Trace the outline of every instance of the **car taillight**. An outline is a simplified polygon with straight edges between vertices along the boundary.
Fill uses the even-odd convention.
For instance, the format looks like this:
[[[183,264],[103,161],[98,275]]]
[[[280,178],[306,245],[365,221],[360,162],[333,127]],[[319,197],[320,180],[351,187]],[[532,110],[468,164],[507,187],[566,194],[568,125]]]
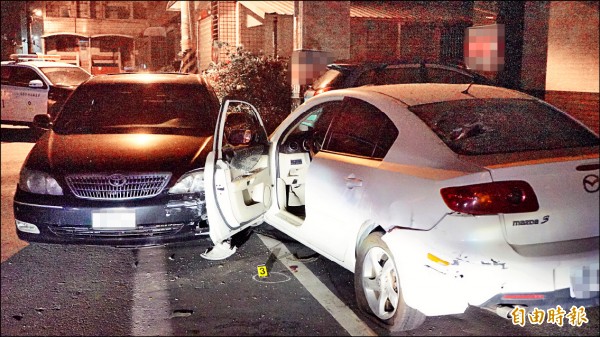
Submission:
[[[315,89],[314,96],[315,96],[321,93],[327,92],[327,91],[331,90],[331,87],[322,87],[324,88],[320,88],[316,90]]]
[[[440,191],[444,201],[449,208],[457,212],[475,215],[487,215],[503,213],[516,213],[537,211],[539,208],[537,198],[531,186],[526,181],[500,181],[496,182],[443,188]]]

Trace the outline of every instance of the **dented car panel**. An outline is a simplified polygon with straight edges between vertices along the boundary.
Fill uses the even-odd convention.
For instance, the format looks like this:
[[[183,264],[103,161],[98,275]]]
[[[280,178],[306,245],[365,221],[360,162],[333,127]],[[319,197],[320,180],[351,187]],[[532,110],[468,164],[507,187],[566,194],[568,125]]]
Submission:
[[[532,256],[518,252],[504,240],[504,230],[497,217],[468,217],[448,215],[431,231],[411,231],[398,228],[394,229],[383,237],[395,256],[406,256],[411,258],[396,259],[396,265],[403,276],[400,281],[407,304],[429,316],[462,313],[470,305],[495,310],[498,305],[514,306],[519,305],[523,306],[543,308],[561,305],[566,308],[572,305],[598,306],[598,285],[593,273],[587,280],[580,280],[589,287],[595,287],[596,291],[579,298],[563,297],[564,291],[584,286],[571,279],[571,273],[585,267],[595,269],[597,274],[598,247],[596,238],[596,246],[591,245],[568,252],[556,250],[546,256]],[[545,294],[540,300],[502,300],[502,294],[523,294]],[[551,304],[543,301],[556,295]]]
[[[207,165],[207,206],[211,237],[216,244],[256,221],[264,221],[353,273],[358,307],[390,326],[392,332],[415,329],[429,316],[463,313],[469,305],[490,309],[505,317],[507,308],[526,305],[529,309],[560,305],[597,306],[599,302],[598,281],[598,193],[597,188],[599,136],[565,113],[521,92],[490,86],[428,83],[375,86],[329,91],[308,100],[288,116],[270,137],[268,160],[258,160],[256,167],[240,168],[227,156],[229,151],[244,153],[248,144],[227,146],[227,151],[217,148],[224,136],[218,132],[214,138],[219,140],[209,156],[215,165]],[[270,172],[261,179],[251,180],[256,170]]]

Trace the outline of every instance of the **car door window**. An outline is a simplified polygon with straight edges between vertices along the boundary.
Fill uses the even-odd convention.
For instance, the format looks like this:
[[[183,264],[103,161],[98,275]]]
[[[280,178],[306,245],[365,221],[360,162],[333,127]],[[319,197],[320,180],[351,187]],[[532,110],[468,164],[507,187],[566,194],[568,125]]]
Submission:
[[[432,83],[448,83],[452,84],[471,83],[473,80],[473,78],[467,75],[454,71],[445,69],[433,68],[429,67],[431,68],[427,68],[427,82]]]
[[[395,68],[389,67],[382,71],[377,78],[378,78],[379,84],[393,84],[416,83],[424,83],[424,71],[422,67],[401,67]]]
[[[373,105],[358,99],[350,98],[345,98],[340,108],[340,113],[334,117],[324,143],[323,149],[355,156],[367,157],[380,160],[386,155],[398,135],[398,131],[391,120],[381,111]]]
[[[35,80],[41,80],[44,84],[43,88],[47,87],[42,78],[32,69],[27,68],[23,67],[16,67],[14,71],[14,85],[22,87],[28,87],[30,81]]]
[[[1,69],[1,84],[4,85],[13,85],[11,82],[11,81],[13,70],[15,68],[7,66],[3,66]]]

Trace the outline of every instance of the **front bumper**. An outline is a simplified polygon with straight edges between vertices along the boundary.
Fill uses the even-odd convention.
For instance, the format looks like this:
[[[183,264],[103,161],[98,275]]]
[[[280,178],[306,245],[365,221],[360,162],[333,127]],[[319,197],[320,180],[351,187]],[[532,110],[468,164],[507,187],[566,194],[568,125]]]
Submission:
[[[14,198],[14,216],[17,223],[34,224],[40,234],[22,231],[17,225],[17,234],[20,239],[29,242],[123,246],[144,246],[171,243],[197,239],[207,232],[206,216],[204,195],[199,194],[189,195],[160,195],[153,198],[122,201],[106,201],[86,200],[65,196],[42,196],[24,192],[18,189]],[[118,213],[130,215],[131,227],[110,227],[98,228],[94,214],[111,214]]]
[[[404,300],[410,306],[429,316],[463,313],[469,305],[496,311],[500,307],[523,306],[527,311],[535,309],[546,310],[560,305],[566,310],[574,305],[583,307],[598,306],[600,302],[598,287],[598,266],[599,258],[598,237],[581,240],[575,243],[579,247],[564,249],[565,243],[557,243],[556,247],[563,246],[563,250],[536,254],[537,249],[525,254],[506,243],[498,218],[486,217],[448,216],[432,230],[426,231],[395,228],[382,237],[394,256]]]

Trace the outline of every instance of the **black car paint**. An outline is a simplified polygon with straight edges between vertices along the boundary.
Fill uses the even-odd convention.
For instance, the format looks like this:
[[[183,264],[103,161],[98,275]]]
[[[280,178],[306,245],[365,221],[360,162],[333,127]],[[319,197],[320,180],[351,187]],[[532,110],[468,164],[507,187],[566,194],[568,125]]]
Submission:
[[[72,134],[56,132],[50,118],[36,125],[50,127],[38,140],[28,155],[23,167],[51,174],[62,188],[64,196],[37,194],[25,191],[18,187],[15,193],[13,208],[16,220],[36,224],[41,234],[33,234],[17,230],[18,238],[30,242],[77,244],[94,244],[120,246],[145,246],[197,239],[201,235],[206,234],[206,221],[204,192],[173,194],[168,192],[186,172],[202,169],[213,144],[211,136],[186,132],[182,134],[161,130],[154,132],[136,128],[97,134],[85,132]],[[167,172],[171,174],[169,181],[160,193],[152,197],[123,200],[96,200],[80,198],[73,194],[66,183],[66,176],[79,173],[112,175],[133,172]],[[152,79],[134,74],[98,76],[79,87],[117,83],[137,85],[141,83],[181,83],[192,89],[200,89],[196,85],[206,85],[210,94],[203,106],[210,107],[200,117],[209,118],[213,124],[218,113],[219,103],[211,88],[197,75],[175,74],[156,74]],[[129,230],[113,229],[93,230],[92,225],[92,212],[109,212],[116,209],[124,209],[135,214],[136,228]]]

